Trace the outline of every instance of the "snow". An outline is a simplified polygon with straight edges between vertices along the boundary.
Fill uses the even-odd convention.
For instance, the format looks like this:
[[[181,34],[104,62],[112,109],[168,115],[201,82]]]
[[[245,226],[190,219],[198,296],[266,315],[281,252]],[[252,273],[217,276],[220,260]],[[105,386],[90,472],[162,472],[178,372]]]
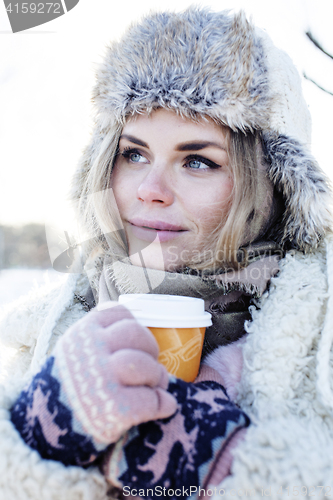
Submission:
[[[46,270],[36,269],[4,269],[0,271],[0,310],[4,305],[13,301],[26,294],[33,289],[47,283],[51,283],[56,281],[63,280],[64,274],[51,269]],[[0,359],[0,384],[6,375],[6,369],[12,358],[15,354],[17,350],[5,346],[1,346]]]
[[[37,269],[4,269],[0,271],[0,307],[13,301],[26,294],[32,289],[49,282],[54,282],[60,280],[62,280],[64,275],[52,269],[45,270]]]

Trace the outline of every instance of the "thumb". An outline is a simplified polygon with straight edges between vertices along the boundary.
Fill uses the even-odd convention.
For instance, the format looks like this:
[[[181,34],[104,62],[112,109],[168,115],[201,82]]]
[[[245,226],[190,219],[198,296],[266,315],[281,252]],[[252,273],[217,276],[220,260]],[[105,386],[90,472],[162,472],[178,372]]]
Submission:
[[[177,409],[177,401],[175,397],[168,392],[160,388],[156,388],[155,392],[158,399],[158,408],[155,415],[154,414],[154,419],[158,419],[165,418],[169,417],[175,413]]]

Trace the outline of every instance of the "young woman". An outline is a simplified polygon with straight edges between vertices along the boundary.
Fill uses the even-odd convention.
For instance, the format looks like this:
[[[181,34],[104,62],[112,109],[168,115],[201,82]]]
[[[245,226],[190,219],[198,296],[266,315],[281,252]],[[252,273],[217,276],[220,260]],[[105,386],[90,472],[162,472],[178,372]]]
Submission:
[[[85,272],[71,275],[64,287],[41,291],[7,313],[1,324],[2,341],[19,349],[2,394],[0,491],[4,499],[103,499],[120,496],[195,496],[215,493],[219,496],[279,497],[287,492],[322,497],[331,493],[333,431],[331,377],[332,310],[331,303],[332,262],[330,192],[326,178],[309,153],[310,119],[300,88],[300,80],[288,56],[274,47],[266,34],[254,28],[243,16],[192,8],[180,14],[155,14],[132,27],[120,42],[112,45],[99,71],[94,96],[97,111],[95,131],[74,178],[72,196],[87,235]],[[89,310],[124,293],[153,293],[203,297],[214,324],[207,330],[200,374],[193,384],[170,377],[157,361],[158,348],[150,332],[139,325],[125,308],[118,306],[103,311]]]

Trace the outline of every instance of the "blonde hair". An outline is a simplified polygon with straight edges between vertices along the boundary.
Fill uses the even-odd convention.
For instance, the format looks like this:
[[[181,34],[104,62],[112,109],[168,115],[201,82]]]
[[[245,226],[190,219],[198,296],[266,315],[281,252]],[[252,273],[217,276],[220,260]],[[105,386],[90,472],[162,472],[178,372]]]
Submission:
[[[242,244],[248,243],[249,232],[248,227],[250,222],[255,216],[256,206],[255,202],[259,177],[258,145],[260,141],[259,133],[245,134],[228,129],[227,137],[229,160],[229,166],[233,180],[233,188],[226,216],[222,218],[204,248],[198,252],[198,257],[187,263],[188,267],[200,270],[209,270],[230,267],[234,269],[241,265],[237,258],[237,252]],[[84,188],[79,201],[80,220],[85,232],[85,254],[90,255],[111,255],[116,259],[121,259],[128,256],[127,244],[121,221],[110,184],[112,169],[118,153],[118,145],[122,127],[120,126],[104,138],[98,155],[86,178]]]
[[[231,197],[230,207],[225,220],[222,220],[212,235],[213,240],[208,243],[214,248],[213,253],[214,257],[209,261],[198,263],[196,267],[200,269],[228,267],[237,268],[241,265],[237,255],[239,248],[243,245],[251,242],[251,233],[249,229],[250,222],[256,217],[256,197],[258,189],[259,177],[259,160],[258,155],[261,151],[259,133],[249,134],[245,134],[228,129],[228,144],[229,166],[233,180],[233,189]]]

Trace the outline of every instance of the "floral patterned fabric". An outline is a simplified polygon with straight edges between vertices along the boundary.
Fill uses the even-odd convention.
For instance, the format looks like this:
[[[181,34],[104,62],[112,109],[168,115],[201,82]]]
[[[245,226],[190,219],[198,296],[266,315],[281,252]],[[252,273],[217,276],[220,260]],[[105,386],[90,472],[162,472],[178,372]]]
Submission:
[[[242,429],[249,425],[250,420],[227,396],[224,388],[216,382],[210,381],[195,383],[187,383],[175,378],[169,385],[168,389],[178,400],[178,408],[175,414],[169,418],[141,424],[131,429],[114,447],[105,461],[105,474],[109,481],[116,486],[121,487],[127,486],[138,491],[158,488],[177,489],[208,485],[216,464],[220,459],[232,438]]]
[[[36,374],[31,383],[21,394],[11,411],[11,419],[24,440],[30,447],[38,451],[43,458],[59,461],[66,465],[78,465],[83,466],[95,461],[97,457],[103,450],[97,450],[89,437],[80,432],[74,430],[75,423],[72,417],[72,411],[63,403],[61,386],[54,373],[54,357],[49,357],[40,372]]]
[[[242,429],[250,424],[249,418],[228,397],[222,385],[213,381],[206,381],[195,383],[188,383],[171,377],[168,390],[176,399],[178,403],[176,412],[170,417],[144,423],[131,428],[120,440],[109,448],[105,446],[98,448],[92,438],[84,433],[73,417],[72,411],[65,402],[54,364],[54,358],[50,357],[31,383],[21,394],[11,412],[12,421],[27,444],[39,452],[42,457],[59,461],[66,465],[88,466],[102,456],[105,474],[110,483],[117,487],[144,488],[153,488],[160,486],[167,488],[178,488],[208,485],[217,462],[221,459],[231,439]]]

